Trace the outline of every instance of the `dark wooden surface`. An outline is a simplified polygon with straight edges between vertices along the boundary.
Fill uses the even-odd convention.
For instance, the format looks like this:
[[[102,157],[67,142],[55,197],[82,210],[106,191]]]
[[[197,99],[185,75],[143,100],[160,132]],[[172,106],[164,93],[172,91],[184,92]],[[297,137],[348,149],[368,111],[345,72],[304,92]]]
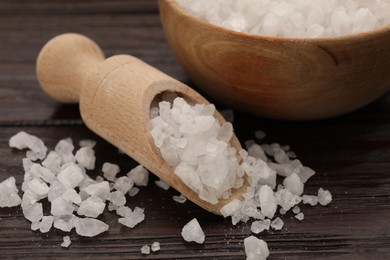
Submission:
[[[314,168],[318,173],[306,184],[305,193],[314,193],[320,186],[329,189],[333,195],[333,202],[327,207],[315,207],[301,206],[306,218],[303,222],[296,221],[291,214],[284,216],[285,226],[282,231],[275,231],[258,235],[268,242],[271,252],[270,259],[390,259],[390,95],[385,96],[367,107],[345,116],[327,120],[300,123],[271,121],[237,113],[234,127],[241,142],[254,137],[253,132],[258,129],[264,129],[268,134],[266,142],[277,142],[290,145],[304,164]],[[106,161],[118,163],[125,173],[137,164],[124,155],[118,154],[116,149],[89,131],[81,122],[77,106],[67,106],[59,104],[47,97],[40,89],[35,76],[35,59],[42,45],[52,37],[63,32],[79,32],[91,37],[101,45],[107,56],[124,53],[136,56],[178,79],[188,83],[187,78],[176,62],[165,40],[159,19],[156,1],[148,0],[118,0],[112,1],[90,0],[0,0],[0,181],[12,175],[16,177],[18,186],[22,183],[23,173],[21,161],[25,153],[8,148],[8,139],[17,132],[23,130],[42,138],[51,149],[60,138],[71,137],[77,142],[81,139],[92,138],[97,140],[97,170]],[[109,231],[95,238],[82,238],[71,232],[72,245],[67,250],[60,247],[64,233],[53,229],[47,234],[30,231],[30,223],[23,218],[20,208],[0,209],[0,259],[25,258],[62,259],[72,258],[111,259],[245,259],[243,248],[243,239],[250,235],[250,224],[232,226],[229,221],[204,211],[191,203],[177,204],[170,197],[177,193],[172,190],[164,191],[151,184],[128,202],[131,207],[139,206],[145,208],[146,220],[132,230],[118,224],[115,214],[105,213],[102,218],[110,225]],[[206,235],[206,242],[202,245],[185,243],[180,235],[181,227],[194,217],[198,218]],[[161,242],[161,251],[147,256],[140,255],[141,246],[155,241]]]

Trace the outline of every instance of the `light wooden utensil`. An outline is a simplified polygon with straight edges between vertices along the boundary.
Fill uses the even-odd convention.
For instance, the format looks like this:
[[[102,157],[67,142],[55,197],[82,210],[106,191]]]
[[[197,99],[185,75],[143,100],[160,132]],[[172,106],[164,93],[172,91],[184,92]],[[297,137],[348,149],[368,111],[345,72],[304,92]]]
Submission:
[[[197,18],[180,8],[175,0],[159,0],[160,14],[167,38],[177,58],[192,80],[209,95],[234,108],[254,114],[271,118],[293,120],[304,120],[325,118],[347,113],[368,104],[388,91],[390,87],[390,25],[371,32],[342,37],[319,39],[287,39],[257,36],[236,32],[212,25]]]
[[[46,93],[58,101],[66,103],[80,103],[80,112],[83,120],[90,129],[103,138],[126,153],[199,206],[216,214],[220,214],[220,208],[235,198],[239,198],[246,189],[246,184],[234,192],[228,200],[220,200],[218,204],[213,205],[200,199],[196,193],[187,186],[174,174],[172,169],[163,159],[150,134],[149,119],[150,109],[152,102],[159,98],[162,93],[173,92],[184,98],[189,102],[204,104],[209,103],[202,96],[189,87],[134,57],[126,55],[119,55],[105,59],[101,49],[90,39],[78,34],[65,34],[56,37],[48,42],[41,51],[37,60],[37,74],[39,82]],[[242,149],[238,140],[234,135],[230,144],[237,149]],[[223,118],[217,111],[215,115],[220,122],[224,122]]]

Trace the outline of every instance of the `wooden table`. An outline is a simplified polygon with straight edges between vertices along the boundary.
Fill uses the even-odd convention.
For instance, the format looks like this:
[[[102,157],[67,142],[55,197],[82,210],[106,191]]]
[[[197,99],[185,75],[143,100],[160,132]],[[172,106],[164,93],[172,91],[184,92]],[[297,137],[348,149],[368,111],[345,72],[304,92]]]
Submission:
[[[264,142],[276,142],[290,145],[304,164],[315,169],[318,173],[306,184],[305,193],[313,194],[322,186],[333,193],[333,201],[328,207],[301,206],[306,218],[301,222],[293,218],[292,212],[284,216],[285,226],[282,231],[272,231],[258,236],[267,241],[271,252],[271,259],[390,259],[390,94],[367,107],[345,116],[322,121],[297,123],[272,121],[236,113],[235,128],[241,142],[254,137],[254,130],[262,129],[269,134]],[[103,163],[107,161],[119,164],[124,174],[137,165],[132,159],[117,153],[117,149],[95,135],[84,126],[80,118],[77,105],[61,105],[52,100],[41,91],[35,76],[35,61],[40,48],[52,37],[65,32],[78,32],[89,36],[101,45],[107,56],[123,53],[131,54],[142,59],[172,76],[188,84],[188,79],[176,62],[165,40],[159,19],[156,0],[117,0],[113,1],[89,0],[1,0],[0,5],[0,181],[14,175],[19,186],[22,182],[24,175],[21,163],[24,153],[7,147],[9,138],[19,131],[23,130],[42,138],[51,150],[60,138],[71,137],[76,143],[81,139],[91,138],[97,140],[97,169],[90,174],[97,176]],[[146,220],[133,229],[119,225],[116,214],[106,213],[100,218],[110,225],[109,231],[95,238],[82,238],[71,232],[72,245],[66,250],[60,246],[65,233],[54,229],[46,234],[31,231],[29,222],[22,215],[20,208],[0,208],[0,259],[13,258],[29,258],[64,259],[68,258],[145,259],[245,259],[242,240],[250,234],[250,223],[232,226],[229,221],[204,211],[190,202],[179,204],[172,200],[172,195],[178,194],[174,190],[164,191],[151,182],[149,186],[142,189],[138,196],[127,201],[130,207],[145,207]],[[206,242],[201,245],[184,242],[180,235],[181,228],[194,217],[198,219],[206,235]],[[155,241],[161,242],[161,251],[147,256],[140,255],[140,247]]]

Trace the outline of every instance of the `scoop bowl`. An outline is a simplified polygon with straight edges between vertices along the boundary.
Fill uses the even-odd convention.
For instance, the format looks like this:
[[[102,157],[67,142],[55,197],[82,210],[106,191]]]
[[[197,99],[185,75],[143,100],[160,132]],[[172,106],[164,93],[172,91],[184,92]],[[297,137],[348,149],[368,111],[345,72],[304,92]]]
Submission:
[[[233,108],[259,116],[276,119],[291,120],[309,120],[327,118],[351,112],[368,104],[385,94],[390,87],[390,25],[370,32],[331,38],[308,39],[274,38],[246,34],[225,29],[208,23],[197,18],[184,10],[173,0],[159,0],[160,15],[168,42],[181,65],[197,86],[210,96]]]

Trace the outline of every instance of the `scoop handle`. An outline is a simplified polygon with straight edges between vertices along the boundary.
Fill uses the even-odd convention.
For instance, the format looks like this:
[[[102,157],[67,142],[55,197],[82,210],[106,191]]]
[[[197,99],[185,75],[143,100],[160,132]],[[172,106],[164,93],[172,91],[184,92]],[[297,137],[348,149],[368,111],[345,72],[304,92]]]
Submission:
[[[36,71],[39,82],[45,92],[54,99],[63,103],[78,103],[80,98],[81,89],[86,75],[92,71],[96,66],[105,59],[103,52],[95,42],[88,38],[82,35],[73,33],[66,33],[58,36],[50,40],[41,50],[37,58]]]

